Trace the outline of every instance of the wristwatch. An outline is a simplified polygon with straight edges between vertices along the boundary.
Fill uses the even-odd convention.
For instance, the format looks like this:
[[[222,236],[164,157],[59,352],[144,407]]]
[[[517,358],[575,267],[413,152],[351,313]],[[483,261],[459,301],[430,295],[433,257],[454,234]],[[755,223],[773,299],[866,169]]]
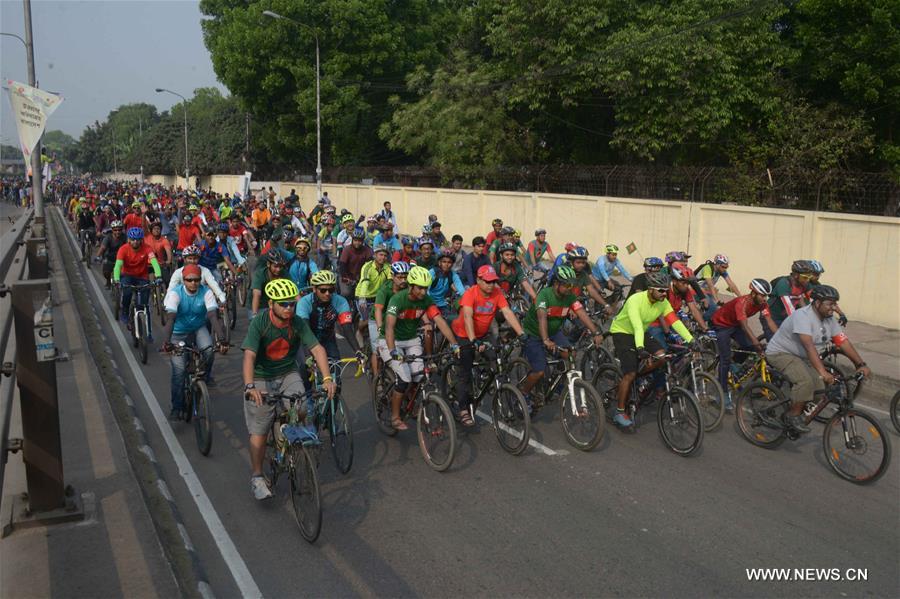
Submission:
[[[250,383],[245,385],[245,391],[248,391],[256,388],[254,383]]]

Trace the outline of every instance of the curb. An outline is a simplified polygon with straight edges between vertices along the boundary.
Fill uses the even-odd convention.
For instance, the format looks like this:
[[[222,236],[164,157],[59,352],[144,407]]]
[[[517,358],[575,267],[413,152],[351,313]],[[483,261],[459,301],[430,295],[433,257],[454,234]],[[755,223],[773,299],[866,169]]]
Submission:
[[[151,447],[144,427],[134,407],[134,403],[127,391],[111,346],[100,325],[100,316],[86,288],[79,254],[69,246],[69,239],[59,229],[59,213],[55,207],[50,211],[54,216],[48,220],[57,249],[63,259],[63,265],[73,299],[82,316],[93,315],[93,318],[83,318],[81,324],[91,349],[90,354],[100,375],[103,391],[124,440],[128,459],[157,532],[161,546],[175,574],[176,582],[185,596],[209,599],[215,597],[194,545],[190,539],[181,514],[173,498],[160,466]],[[102,346],[103,352],[95,351]]]

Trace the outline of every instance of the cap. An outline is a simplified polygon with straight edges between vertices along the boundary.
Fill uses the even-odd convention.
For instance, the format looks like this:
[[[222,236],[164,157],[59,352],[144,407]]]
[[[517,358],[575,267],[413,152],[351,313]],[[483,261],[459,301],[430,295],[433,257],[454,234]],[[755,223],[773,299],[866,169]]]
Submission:
[[[495,270],[492,266],[488,265],[484,265],[479,268],[477,272],[477,277],[486,281],[495,281],[500,280]]]
[[[194,264],[189,264],[184,266],[182,270],[182,276],[185,277],[189,275],[193,275],[200,276],[201,274],[201,270],[199,266]]]

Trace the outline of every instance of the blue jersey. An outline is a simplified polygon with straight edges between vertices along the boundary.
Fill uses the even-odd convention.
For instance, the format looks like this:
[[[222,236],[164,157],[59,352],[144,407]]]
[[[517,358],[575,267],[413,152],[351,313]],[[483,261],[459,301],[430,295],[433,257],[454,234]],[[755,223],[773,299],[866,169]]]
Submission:
[[[227,257],[231,258],[225,245],[218,241],[210,244],[204,239],[200,244],[200,259],[199,264],[214,272],[219,263],[223,261]]]
[[[315,261],[308,258],[303,261],[296,259],[291,263],[288,272],[289,278],[301,289],[309,286],[309,279],[312,273],[318,272],[319,269]]]
[[[167,292],[164,302],[166,312],[174,315],[174,322],[173,333],[177,335],[184,335],[192,333],[205,326],[207,313],[209,311],[215,310],[217,306],[215,298],[209,288],[203,285],[200,286],[198,292],[192,295],[188,293],[183,284],[179,284]]]
[[[617,270],[626,280],[631,281],[632,277],[618,258],[614,261],[610,262],[605,255],[598,258],[592,269],[592,273],[594,277],[602,281],[608,281],[613,273]]]
[[[438,269],[431,269],[431,273],[433,278],[433,283],[429,289],[428,294],[439,308],[444,308],[448,306],[447,298],[452,284],[455,289],[458,296],[460,296],[464,293],[466,288],[463,284],[458,274],[451,270],[446,276],[436,270]]]
[[[316,300],[315,293],[310,293],[300,299],[297,306],[296,313],[299,317],[307,321],[316,338],[321,341],[335,339],[335,324],[352,324],[352,317],[349,304],[341,295],[333,294],[329,303],[323,303]]]

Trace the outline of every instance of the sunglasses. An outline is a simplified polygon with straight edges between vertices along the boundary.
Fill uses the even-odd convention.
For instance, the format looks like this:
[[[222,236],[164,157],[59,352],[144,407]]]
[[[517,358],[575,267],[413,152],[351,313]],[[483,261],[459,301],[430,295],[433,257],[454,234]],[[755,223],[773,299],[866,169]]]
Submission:
[[[494,285],[497,284],[498,281],[494,280],[490,280],[480,279],[484,284]]]
[[[185,277],[184,282],[191,283],[196,283],[201,281],[201,279],[199,278],[186,278]]]
[[[286,309],[294,309],[297,303],[296,301],[289,301],[287,302],[276,302],[281,308]]]
[[[330,294],[335,292],[335,288],[332,287],[326,288],[321,287],[316,289],[318,292],[323,293],[328,293]]]
[[[668,289],[667,288],[663,288],[651,287],[649,289],[658,293],[667,293],[668,291]]]

